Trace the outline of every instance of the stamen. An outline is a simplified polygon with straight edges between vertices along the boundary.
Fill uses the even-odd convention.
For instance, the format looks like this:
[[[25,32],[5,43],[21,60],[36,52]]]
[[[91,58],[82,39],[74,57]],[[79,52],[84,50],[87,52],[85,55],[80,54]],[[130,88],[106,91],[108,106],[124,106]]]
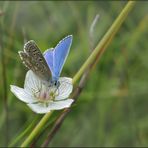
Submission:
[[[40,86],[40,90],[39,88],[35,90],[36,89],[32,89],[32,92],[34,96],[38,101],[39,102],[45,103],[46,105],[46,107],[49,102],[54,100],[57,95],[58,97],[59,92],[58,94],[59,91],[56,91],[59,89],[57,87],[53,86],[48,87],[48,86],[42,83],[41,88]]]

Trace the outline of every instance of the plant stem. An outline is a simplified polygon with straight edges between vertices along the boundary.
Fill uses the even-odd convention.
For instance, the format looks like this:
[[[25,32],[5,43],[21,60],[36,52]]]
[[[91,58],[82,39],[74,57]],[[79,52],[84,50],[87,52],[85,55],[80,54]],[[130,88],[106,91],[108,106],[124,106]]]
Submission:
[[[73,79],[73,83],[75,83],[81,76],[90,63],[92,63],[93,59],[97,57],[96,56],[100,49],[102,49],[106,43],[107,43],[110,38],[116,34],[119,29],[121,25],[124,21],[126,17],[132,8],[135,3],[135,1],[129,1],[118,17],[114,22],[107,32],[102,39],[98,44],[94,50],[93,52],[82,66],[78,72],[76,74]]]
[[[71,108],[67,108],[63,110],[60,115],[55,122],[55,123],[51,129],[48,135],[47,136],[47,137],[41,146],[42,147],[48,147],[48,145],[61,126],[68,113],[71,111]],[[72,96],[72,97],[74,100],[73,104],[74,103],[76,102],[84,87],[86,83],[92,68],[93,67],[95,62],[85,71],[85,72],[81,78],[78,86],[75,90]]]
[[[7,146],[9,138],[9,123],[8,119],[9,121],[8,110],[8,103],[7,88],[7,76],[6,65],[5,52],[3,44],[3,36],[1,35],[4,35],[4,23],[3,18],[0,23],[1,30],[0,31],[1,36],[0,41],[0,51],[1,59],[0,63],[1,61],[2,72],[1,76],[3,89],[3,99],[4,103],[5,119],[5,141],[6,139],[5,144]]]
[[[111,42],[115,34],[115,33],[112,34],[109,36],[107,42],[106,40],[106,44],[103,44],[99,51],[98,52],[95,59],[92,60],[91,64],[89,64],[90,66],[88,69],[88,65],[85,71],[85,74],[83,71],[83,74],[80,80],[80,82],[74,93],[75,94],[71,97],[75,100],[74,103],[76,102],[79,96],[84,88],[85,84],[87,81],[92,69],[98,61],[105,50]],[[64,120],[67,116],[67,115],[71,110],[71,108],[67,108],[69,109],[64,109],[64,110],[55,122],[55,123],[47,137],[47,138],[42,145],[42,147],[47,147],[50,142],[56,133],[58,131]]]
[[[42,129],[42,128],[48,120],[52,113],[53,112],[48,112],[50,113],[45,114],[41,120],[33,130],[29,136],[27,138],[22,144],[21,147],[26,147],[33,139],[35,137],[39,134],[40,129]]]
[[[82,66],[78,72],[76,74],[73,79],[73,84],[75,84],[79,79],[85,71],[90,65],[94,60],[95,58],[96,60],[97,56],[101,49],[104,49],[102,53],[101,54],[105,51],[105,48],[104,48],[106,44],[109,45],[108,42],[109,40],[110,42],[113,37],[117,32],[121,25],[124,21],[126,17],[134,5],[136,3],[133,1],[129,1],[118,17],[108,31],[100,42],[94,50],[90,56]],[[34,129],[23,143],[21,146],[21,147],[25,147],[29,145],[29,144],[39,133],[42,129],[42,128],[47,121],[48,121],[50,116],[52,112],[48,112],[50,113],[45,114],[43,117]]]
[[[15,143],[18,143],[19,140],[23,138],[26,134],[30,132],[30,131],[34,126],[38,119],[38,115],[31,123],[28,127],[24,129],[22,133],[18,136],[14,138],[14,140],[7,146],[9,147],[13,147],[17,144]],[[30,122],[30,121],[29,120],[29,122]],[[28,122],[27,121],[27,123],[28,123]]]

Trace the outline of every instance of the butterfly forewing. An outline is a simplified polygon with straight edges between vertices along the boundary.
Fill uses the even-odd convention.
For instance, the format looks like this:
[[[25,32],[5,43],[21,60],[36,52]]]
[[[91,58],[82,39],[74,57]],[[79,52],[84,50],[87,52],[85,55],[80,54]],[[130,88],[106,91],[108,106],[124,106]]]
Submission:
[[[51,73],[47,64],[39,48],[33,40],[29,41],[24,45],[24,51],[20,51],[19,54],[25,66],[32,70],[40,79],[45,81],[49,81],[51,77]]]
[[[64,64],[66,60],[69,53],[70,47],[71,47],[72,39],[73,38],[72,35],[70,35],[66,37],[59,42],[54,49],[50,50],[48,49],[44,54],[44,58],[46,59],[47,63],[51,70],[52,74],[52,79],[56,81],[58,81],[59,78]]]

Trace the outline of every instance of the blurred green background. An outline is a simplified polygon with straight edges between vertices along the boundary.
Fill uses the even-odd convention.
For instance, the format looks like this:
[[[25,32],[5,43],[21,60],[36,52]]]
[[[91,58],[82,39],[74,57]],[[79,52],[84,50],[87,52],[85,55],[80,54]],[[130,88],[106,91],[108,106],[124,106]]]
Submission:
[[[134,8],[131,12],[122,26],[120,30],[99,62],[92,72],[86,86],[76,104],[72,106],[72,110],[64,122],[61,128],[55,136],[49,146],[101,146],[148,146],[148,52],[147,48],[148,30],[148,2],[137,2]],[[73,42],[70,53],[62,72],[62,76],[73,77],[90,54],[90,50],[98,43],[126,4],[126,2],[120,1],[81,1],[77,2],[71,1],[56,2],[52,1],[46,1],[18,2],[8,2],[0,1],[0,8],[0,60],[1,61],[0,72],[0,146],[6,145],[7,138],[9,143],[27,126],[31,124],[32,120],[37,116],[42,117],[42,115],[38,115],[34,113],[22,102],[17,99],[10,91],[10,84],[14,84],[18,86],[23,87],[24,80],[27,69],[23,65],[18,55],[18,51],[23,49],[24,41],[34,39],[43,52],[50,47],[54,47],[58,42],[62,38],[69,34],[73,34]],[[89,31],[92,21],[98,13],[100,17],[94,29],[92,41],[90,39]],[[3,72],[4,68],[6,71],[6,80]],[[42,138],[39,138],[38,144],[42,143]],[[57,114],[52,116],[52,123]],[[5,65],[2,63],[4,59]]]

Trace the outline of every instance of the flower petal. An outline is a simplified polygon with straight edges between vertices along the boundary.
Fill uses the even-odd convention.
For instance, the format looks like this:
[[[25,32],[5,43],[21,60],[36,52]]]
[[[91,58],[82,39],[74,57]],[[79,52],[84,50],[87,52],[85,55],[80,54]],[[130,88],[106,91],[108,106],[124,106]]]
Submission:
[[[68,100],[50,102],[46,107],[46,104],[41,103],[35,104],[27,104],[33,111],[39,114],[44,114],[50,112],[52,110],[60,110],[61,109],[70,107],[71,103],[72,105],[73,99],[66,99]]]
[[[36,90],[40,90],[38,89],[41,85],[41,80],[34,74],[32,70],[29,70],[26,75],[25,81],[24,88],[31,93],[32,93],[32,89]]]
[[[35,102],[34,97],[24,89],[13,85],[10,85],[11,89],[11,90],[17,98],[26,103],[31,103]]]
[[[57,91],[58,91],[58,96],[54,99],[56,100],[60,100],[68,98],[70,94],[72,91],[73,87],[72,83],[72,79],[70,78],[64,77],[60,77],[62,78],[59,78],[60,85]]]
[[[58,101],[54,101],[49,104],[49,105],[52,111],[53,110],[60,110],[61,109],[70,107],[72,103],[74,100],[72,99],[65,99],[67,100]]]
[[[40,114],[44,114],[50,112],[51,110],[50,106],[46,106],[46,105],[42,103],[38,103],[36,104],[27,104],[30,108],[30,109],[36,113]]]

